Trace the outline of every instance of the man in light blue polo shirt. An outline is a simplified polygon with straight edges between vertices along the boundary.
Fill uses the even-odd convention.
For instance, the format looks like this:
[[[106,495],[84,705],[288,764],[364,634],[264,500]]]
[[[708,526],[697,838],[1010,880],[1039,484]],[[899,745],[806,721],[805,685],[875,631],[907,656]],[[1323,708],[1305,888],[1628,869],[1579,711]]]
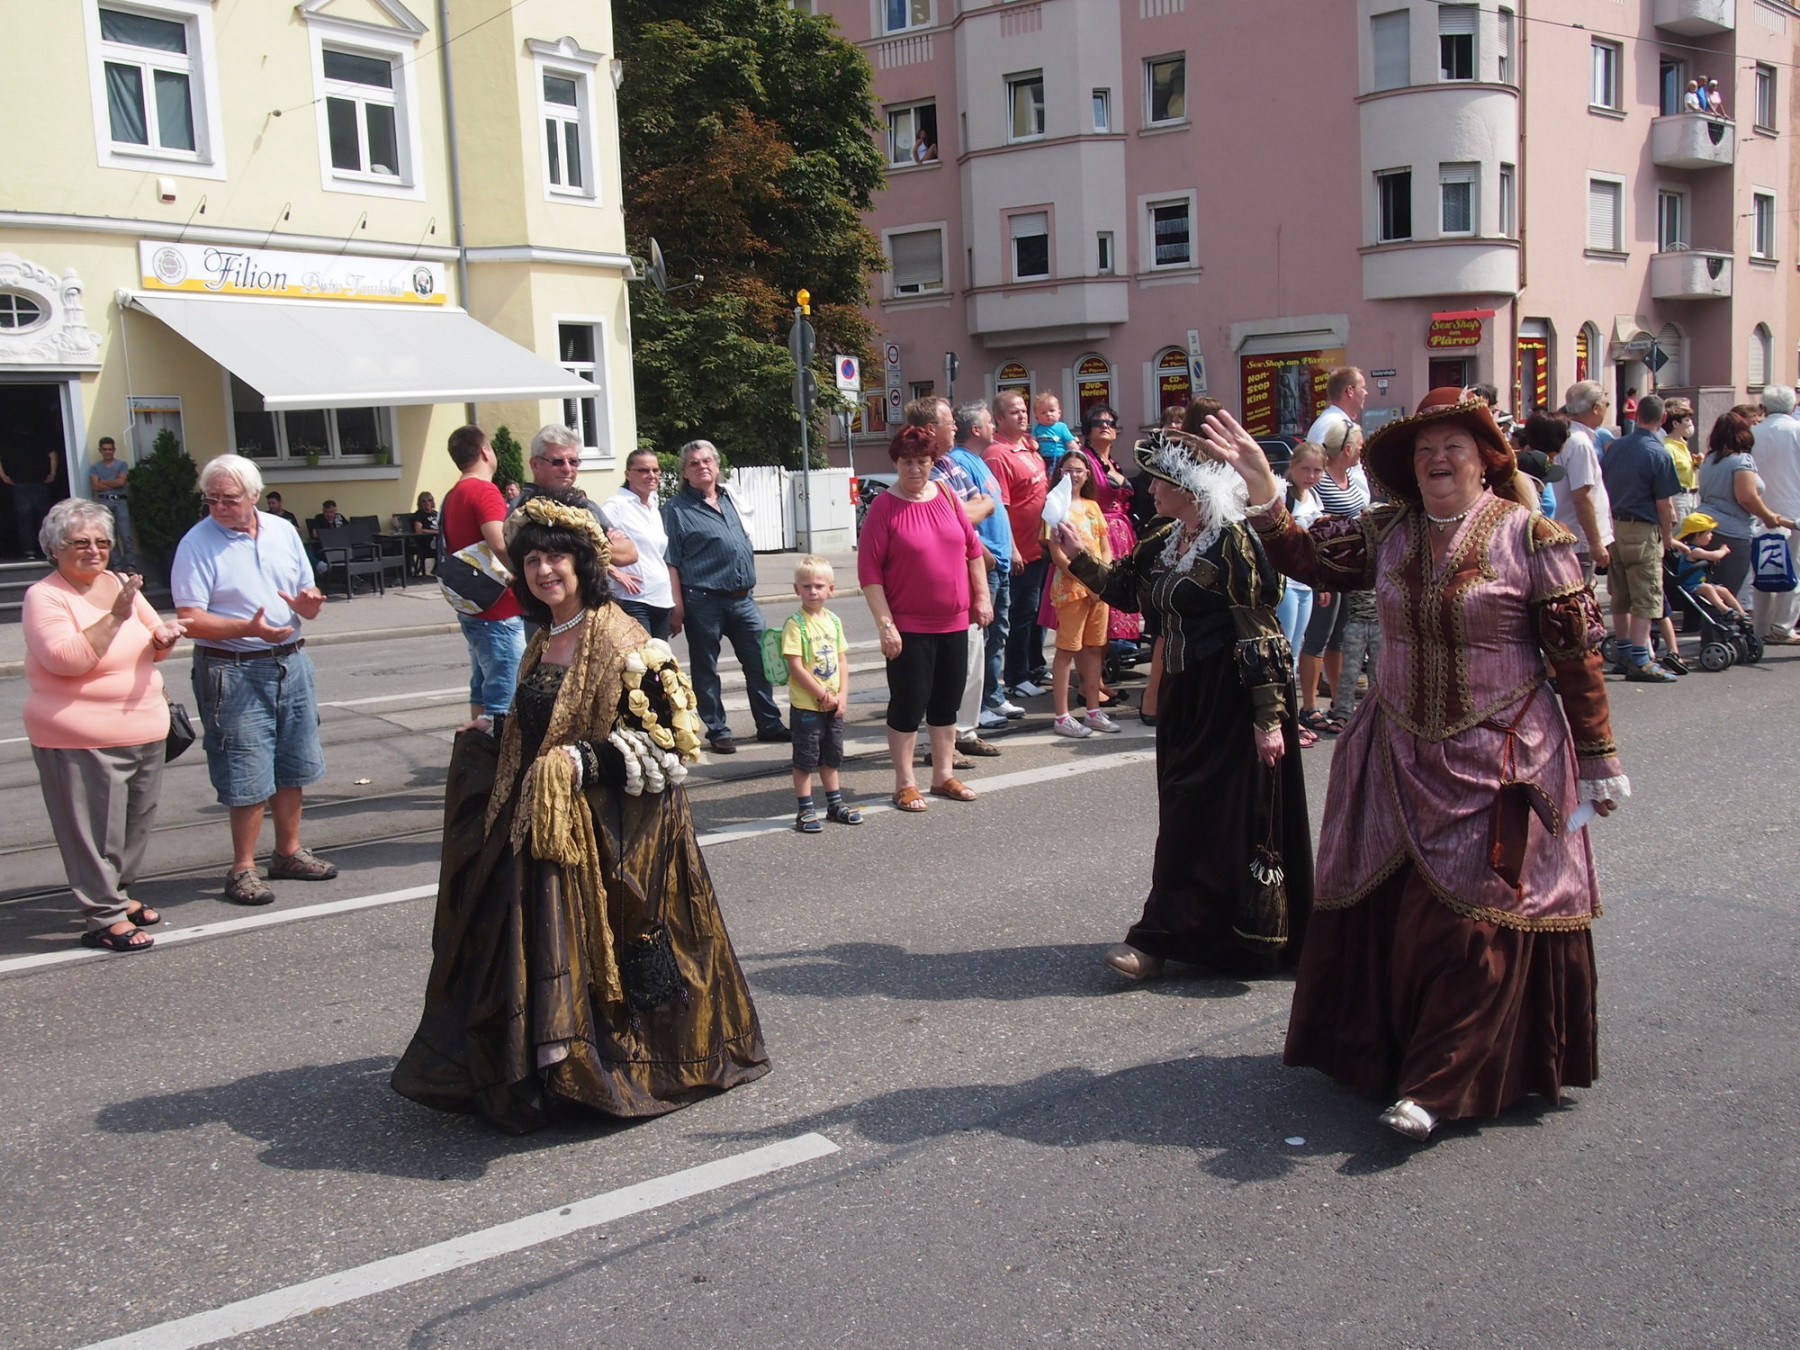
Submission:
[[[327,880],[338,870],[300,845],[303,788],[324,777],[312,667],[299,634],[302,621],[317,617],[324,600],[297,530],[287,521],[256,509],[264,485],[255,462],[239,456],[222,454],[200,469],[199,486],[209,514],[182,538],[172,567],[171,588],[177,611],[195,645],[192,675],[212,783],[220,803],[230,808],[233,857],[224,899],[245,906],[267,904],[276,896],[258,875],[255,855],[266,804],[273,807],[276,842],[268,873],[274,879]]]

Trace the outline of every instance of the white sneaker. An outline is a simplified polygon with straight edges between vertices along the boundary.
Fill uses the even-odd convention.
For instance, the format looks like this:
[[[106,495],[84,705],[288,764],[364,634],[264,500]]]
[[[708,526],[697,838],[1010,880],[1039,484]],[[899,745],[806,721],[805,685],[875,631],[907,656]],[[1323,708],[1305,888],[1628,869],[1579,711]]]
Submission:
[[[1031,698],[1043,696],[1048,690],[1028,680],[1011,687],[1010,693],[1014,696],[1024,698]]]
[[[1026,714],[1026,709],[1004,698],[1001,703],[992,710],[1001,714],[1007,719],[1012,720],[1022,719]]]
[[[990,709],[982,711],[978,719],[979,728],[990,730],[1004,728],[1008,725],[1008,718],[1002,713],[997,710]]]
[[[1104,711],[1096,709],[1087,712],[1084,719],[1085,725],[1093,731],[1103,733],[1118,733],[1121,729]]]
[[[1093,734],[1092,728],[1068,714],[1056,717],[1052,727],[1056,734],[1072,738],[1084,738]]]

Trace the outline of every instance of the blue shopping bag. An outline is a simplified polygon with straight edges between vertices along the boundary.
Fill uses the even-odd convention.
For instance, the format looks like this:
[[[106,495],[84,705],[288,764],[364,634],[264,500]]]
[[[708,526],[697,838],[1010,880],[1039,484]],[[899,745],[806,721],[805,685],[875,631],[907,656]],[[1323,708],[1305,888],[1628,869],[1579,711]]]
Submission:
[[[1788,537],[1784,531],[1771,531],[1752,538],[1753,582],[1754,589],[1767,593],[1785,593],[1794,591],[1800,580],[1797,576]]]

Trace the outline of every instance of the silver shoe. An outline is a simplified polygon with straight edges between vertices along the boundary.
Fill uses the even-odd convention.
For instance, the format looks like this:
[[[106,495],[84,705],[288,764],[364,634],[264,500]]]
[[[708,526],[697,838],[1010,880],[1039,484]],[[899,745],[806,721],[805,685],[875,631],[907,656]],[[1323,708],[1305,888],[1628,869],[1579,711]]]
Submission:
[[[1397,1101],[1379,1116],[1380,1123],[1415,1141],[1426,1141],[1439,1123],[1435,1116],[1411,1098],[1403,1098]]]
[[[1162,958],[1149,954],[1127,944],[1120,943],[1109,948],[1102,958],[1106,964],[1128,978],[1140,981],[1154,978],[1162,972],[1164,963]]]

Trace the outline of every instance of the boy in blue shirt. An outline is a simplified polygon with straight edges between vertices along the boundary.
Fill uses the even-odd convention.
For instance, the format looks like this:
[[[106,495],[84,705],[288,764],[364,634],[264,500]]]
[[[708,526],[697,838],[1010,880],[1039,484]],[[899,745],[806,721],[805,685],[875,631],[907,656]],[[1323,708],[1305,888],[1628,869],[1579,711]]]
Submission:
[[[1033,397],[1033,406],[1036,421],[1033,430],[1039,451],[1054,475],[1056,465],[1064,453],[1078,445],[1078,439],[1071,430],[1061,419],[1060,401],[1054,393],[1042,392]]]
[[[862,823],[861,813],[843,802],[839,775],[843,754],[844,709],[848,694],[848,672],[843,663],[844,638],[841,622],[825,605],[835,592],[833,567],[826,558],[808,555],[796,565],[794,589],[802,602],[802,610],[788,618],[781,631],[780,650],[788,665],[793,784],[797,800],[796,831],[818,833],[823,827],[812,796],[811,775],[816,768],[826,793],[826,819],[851,826]]]

